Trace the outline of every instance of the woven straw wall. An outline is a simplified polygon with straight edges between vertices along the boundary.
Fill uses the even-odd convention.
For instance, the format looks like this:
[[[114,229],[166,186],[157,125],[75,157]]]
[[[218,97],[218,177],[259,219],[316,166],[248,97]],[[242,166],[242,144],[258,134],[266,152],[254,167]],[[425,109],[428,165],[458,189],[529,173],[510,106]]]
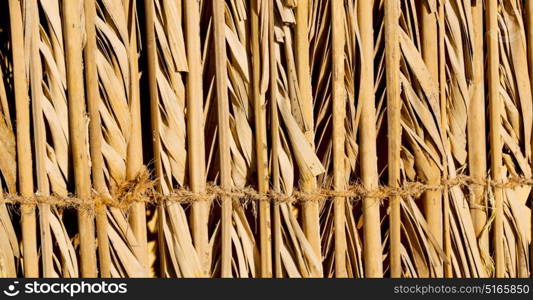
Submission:
[[[533,275],[531,225],[533,147],[533,1],[519,0],[17,0],[0,1],[0,156],[0,277],[529,277]]]

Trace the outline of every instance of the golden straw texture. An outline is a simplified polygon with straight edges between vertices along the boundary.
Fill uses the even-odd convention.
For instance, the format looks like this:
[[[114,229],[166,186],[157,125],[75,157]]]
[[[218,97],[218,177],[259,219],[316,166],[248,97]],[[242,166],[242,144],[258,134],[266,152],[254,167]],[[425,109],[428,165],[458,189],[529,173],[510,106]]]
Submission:
[[[236,277],[240,278],[379,277],[532,277],[533,129],[533,0],[139,0],[10,0],[0,4],[0,277]]]

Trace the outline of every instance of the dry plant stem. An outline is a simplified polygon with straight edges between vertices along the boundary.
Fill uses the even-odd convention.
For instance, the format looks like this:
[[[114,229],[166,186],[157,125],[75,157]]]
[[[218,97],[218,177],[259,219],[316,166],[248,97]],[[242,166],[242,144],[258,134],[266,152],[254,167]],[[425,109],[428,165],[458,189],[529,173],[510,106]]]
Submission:
[[[219,150],[221,187],[226,191],[230,192],[232,188],[231,171],[231,161],[229,139],[229,118],[227,60],[225,32],[225,0],[213,0],[213,26],[214,32],[215,64],[215,71],[218,120],[218,134]],[[232,218],[232,201],[231,197],[222,197],[222,246],[221,261],[222,277],[231,277],[231,255],[232,247],[231,240]]]
[[[76,195],[82,199],[89,199],[91,195],[89,164],[86,146],[87,135],[86,128],[84,92],[82,45],[82,27],[80,14],[83,8],[83,2],[78,0],[64,0],[63,5],[64,27],[65,37],[64,41],[66,50],[67,66],[67,78],[69,113],[69,127],[71,151],[73,160],[75,185]],[[85,210],[78,210],[78,220],[80,239],[81,275],[84,277],[96,277],[96,253],[94,237],[94,222],[93,218],[89,212]]]
[[[189,73],[187,74],[186,85],[187,125],[188,158],[189,174],[189,184],[192,191],[196,193],[203,193],[205,190],[205,161],[203,113],[202,69],[198,66],[202,65],[200,34],[200,14],[199,1],[195,0],[185,0],[185,34]],[[209,264],[208,260],[209,252],[208,222],[209,204],[207,201],[198,201],[193,203],[191,224],[195,248],[199,256],[205,275],[209,273]]]
[[[499,182],[503,181],[502,150],[503,143],[500,132],[501,128],[502,104],[499,95],[500,80],[499,75],[498,14],[498,0],[487,0],[487,7],[488,47],[488,71],[490,122],[491,162],[492,177],[494,181]],[[505,274],[505,261],[503,243],[503,191],[501,187],[494,187],[495,204],[494,235],[493,239],[495,256],[496,278],[502,278]]]
[[[30,39],[30,43],[29,47],[31,56],[30,67],[33,71],[30,73],[32,106],[34,123],[34,135],[36,162],[37,182],[38,193],[42,195],[49,195],[49,188],[48,184],[45,164],[46,160],[45,139],[45,131],[42,105],[41,101],[43,97],[42,84],[42,69],[40,51],[40,41],[38,1],[30,1],[26,7],[28,16],[32,25],[29,29]],[[40,217],[39,219],[42,257],[42,275],[45,277],[51,277],[53,272],[52,249],[51,233],[49,223],[49,213],[50,207],[46,204],[39,204]]]
[[[309,38],[308,36],[309,0],[298,1],[296,9],[296,35],[295,39],[296,43],[296,62],[297,74],[301,98],[300,102],[301,106],[305,129],[304,133],[309,143],[314,147],[314,137],[313,104],[309,58]],[[304,229],[306,236],[318,257],[321,258],[321,246],[319,216],[319,204],[313,200],[303,204],[303,217]],[[312,193],[316,190],[317,186],[316,178],[314,177],[301,183],[304,192]],[[321,276],[321,274],[313,274],[313,276]]]
[[[441,125],[444,130],[444,143],[447,156],[451,151],[451,146],[449,142],[447,134],[448,130],[447,100],[446,93],[446,68],[445,61],[446,57],[445,48],[445,23],[444,4],[440,2],[438,7],[439,27],[438,25],[439,33],[438,37],[439,41],[439,89],[441,118]],[[453,272],[451,262],[451,244],[450,221],[450,200],[448,187],[445,187],[443,191],[443,243],[446,262],[444,265],[444,277],[449,278],[453,277]],[[444,158],[443,179],[448,180],[448,156]]]
[[[331,1],[332,39],[332,70],[333,84],[332,88],[333,144],[333,173],[334,190],[339,191],[344,191],[346,184],[345,167],[344,163],[345,157],[344,149],[345,145],[345,128],[344,123],[346,112],[346,98],[344,82],[345,77],[344,70],[345,66],[344,61],[345,56],[344,49],[345,44],[344,31],[344,14],[345,14],[343,2],[339,1]],[[346,263],[347,249],[345,226],[345,198],[341,197],[335,197],[334,202],[334,224],[335,274],[336,277],[347,277]]]
[[[399,20],[400,9],[400,1],[385,1],[385,39],[387,100],[388,144],[388,183],[390,187],[398,188],[400,184],[401,156],[401,137],[402,133],[401,126],[400,72]],[[389,203],[390,211],[390,265],[392,278],[398,278],[402,276],[401,253],[401,217],[400,204],[401,198],[398,196],[392,196]]]
[[[270,88],[271,122],[271,129],[272,151],[271,155],[272,159],[272,183],[274,192],[278,193],[281,191],[280,182],[280,174],[278,152],[279,142],[279,118],[277,105],[278,89],[278,72],[276,56],[275,52],[276,48],[275,33],[275,12],[274,1],[269,1],[268,12],[269,10],[269,44],[270,82],[269,80]],[[273,204],[274,256],[274,274],[276,278],[281,278],[283,275],[282,271],[281,250],[282,237],[281,226],[280,204],[276,202]]]
[[[361,151],[360,156],[362,183],[366,189],[373,190],[378,187],[377,153],[376,144],[376,118],[374,84],[374,46],[373,23],[373,1],[362,1],[358,3],[358,14],[361,38],[361,48],[362,58],[361,65],[361,82],[366,83],[361,85],[359,99],[362,108],[360,124],[361,130],[360,135]],[[370,197],[363,198],[364,234],[364,258],[365,276],[372,278],[383,276],[380,219],[380,208],[379,199]]]
[[[151,124],[155,175],[156,179],[161,180],[162,176],[161,153],[161,139],[159,133],[160,112],[159,111],[159,99],[156,75],[157,69],[157,59],[155,33],[154,8],[154,0],[146,0],[144,3],[145,16],[146,46],[147,60],[148,78],[150,101]],[[165,239],[163,229],[165,218],[165,203],[163,202],[158,204],[158,228],[159,226],[158,236],[160,275],[163,277],[167,276],[167,266],[166,262],[167,258],[165,248]],[[156,187],[159,192],[161,192],[161,182],[159,182]]]
[[[267,193],[269,188],[268,171],[267,143],[266,132],[266,116],[265,97],[260,94],[260,62],[261,51],[259,41],[259,10],[260,0],[253,0],[251,14],[252,38],[252,75],[253,81],[252,85],[253,93],[255,124],[255,135],[257,162],[258,192],[262,194]],[[260,238],[261,272],[261,277],[265,278],[272,277],[272,258],[271,247],[270,216],[270,203],[267,201],[260,201],[259,205],[260,213]]]
[[[486,139],[485,135],[486,131],[485,109],[484,64],[484,30],[483,1],[475,1],[472,8],[473,29],[474,33],[473,40],[473,91],[468,110],[468,123],[467,127],[468,139],[469,169],[471,177],[478,182],[484,182],[487,170],[486,157]],[[486,201],[483,187],[474,185],[471,194],[472,200],[471,213],[474,225],[474,229],[480,244],[480,251],[485,252],[485,256],[489,258],[489,235],[480,236],[487,221],[486,205]]]
[[[451,262],[451,250],[452,243],[451,245],[450,218],[449,216],[450,212],[450,204],[449,189],[445,187],[444,191],[443,200],[444,203],[443,208],[444,214],[443,221],[444,225],[443,226],[443,235],[444,253],[446,258],[446,262],[444,264],[444,278],[453,278],[453,270]]]
[[[86,63],[85,68],[86,90],[88,111],[91,122],[89,123],[91,166],[91,172],[93,184],[97,192],[101,194],[106,192],[105,182],[103,168],[104,164],[101,150],[102,142],[102,132],[100,114],[98,107],[99,98],[98,81],[98,75],[95,63]],[[109,240],[107,234],[107,218],[105,206],[100,205],[96,207],[96,228],[98,248],[98,255],[100,270],[100,277],[107,278],[111,277],[111,261],[109,244]],[[96,29],[95,25],[96,15],[96,5],[94,0],[84,0],[85,21],[86,43],[84,51],[84,57],[86,62],[95,62],[97,49],[96,42]]]
[[[17,51],[17,49],[24,49],[24,39],[23,22],[21,10],[20,0],[9,0],[10,26],[12,50],[14,88],[17,126],[16,129],[17,160],[19,187],[20,195],[27,198],[33,194],[32,156],[31,150],[30,129],[30,116],[28,90],[25,71],[25,57],[23,51]],[[21,208],[22,230],[23,257],[24,261],[24,277],[39,277],[36,235],[36,226],[35,207],[23,205]]]
[[[530,80],[533,82],[533,1],[526,1],[527,28],[527,36],[528,46],[527,48],[528,52],[528,56]],[[530,245],[530,277],[533,278],[533,242]],[[531,240],[533,241],[533,214],[531,214]],[[532,213],[533,211],[533,200],[530,206]],[[532,162],[532,168],[533,166],[533,160]],[[532,142],[533,144],[533,139]]]
[[[421,5],[422,23],[421,31],[422,49],[422,55],[425,63],[434,81],[436,86],[438,86],[439,70],[438,61],[439,63],[438,44],[437,11],[430,11],[430,9],[428,1],[417,2]],[[427,191],[423,196],[424,212],[430,231],[436,239],[440,247],[442,247],[442,196],[440,191]],[[428,184],[433,185],[440,185],[440,174],[435,174],[428,179]],[[441,276],[443,271],[437,268],[435,276]],[[438,170],[435,165],[435,170]]]
[[[97,233],[98,253],[100,276],[102,278],[111,278],[111,261],[110,252],[109,241],[106,230],[108,225],[107,222],[107,208],[102,205],[97,205],[96,210],[96,227]]]
[[[309,46],[309,3],[312,1],[306,0],[298,1],[298,5],[296,8],[296,34],[295,39],[297,55],[296,58],[296,65],[300,92],[303,104],[302,107],[302,113],[304,121],[305,129],[304,133],[309,143],[314,144],[314,126],[313,103],[312,87],[311,83]],[[340,3],[342,8],[344,3]]]
[[[141,172],[143,165],[142,137],[140,104],[139,71],[138,63],[136,18],[134,15],[136,12],[136,2],[131,0],[124,1],[126,17],[130,19],[129,30],[129,36],[128,59],[131,77],[129,89],[130,89],[130,97],[129,106],[131,118],[131,133],[128,142],[127,148],[126,171],[126,180],[134,180]],[[137,259],[145,269],[147,273],[149,268],[148,255],[146,215],[146,209],[144,203],[135,203],[131,209],[130,220],[132,230],[136,238],[137,244],[133,246],[133,250]]]

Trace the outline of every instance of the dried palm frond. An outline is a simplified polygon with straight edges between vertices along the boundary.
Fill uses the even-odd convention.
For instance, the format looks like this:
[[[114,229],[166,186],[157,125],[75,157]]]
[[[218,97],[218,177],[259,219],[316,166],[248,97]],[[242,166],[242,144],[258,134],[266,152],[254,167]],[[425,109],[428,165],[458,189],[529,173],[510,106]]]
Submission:
[[[25,43],[27,62],[27,71],[31,91],[35,157],[35,171],[37,175],[37,189],[38,193],[45,196],[51,193],[63,196],[69,195],[68,186],[71,182],[70,171],[68,108],[66,90],[66,66],[60,3],[59,1],[43,1],[29,0],[24,2],[25,29]],[[75,246],[67,232],[63,219],[63,213],[61,209],[50,208],[45,204],[40,207],[40,224],[41,236],[47,237],[41,241],[42,256],[45,276],[75,277],[79,276],[78,260],[75,251]],[[41,11],[46,18],[39,18]]]
[[[102,171],[104,179],[104,186],[99,192],[110,196],[114,194],[116,188],[125,182],[127,178],[128,160],[133,158],[128,157],[128,146],[131,139],[133,126],[132,117],[130,109],[134,98],[133,81],[138,80],[130,63],[130,55],[131,39],[136,37],[136,31],[130,32],[130,22],[136,23],[136,14],[135,4],[130,9],[128,2],[116,0],[114,1],[97,1],[95,25],[96,29],[96,41],[98,49],[95,54],[99,93],[97,108],[100,114],[101,126],[101,155],[103,159]],[[105,230],[110,242],[112,266],[110,271],[113,276],[122,277],[142,277],[147,275],[147,270],[143,268],[143,263],[136,254],[136,248],[141,248],[140,251],[148,251],[140,246],[136,236],[132,234],[132,227],[128,225],[126,213],[112,207],[107,213],[110,225]],[[98,171],[93,169],[93,173]]]
[[[13,193],[16,192],[17,181],[16,150],[15,134],[12,121],[10,114],[10,105],[14,104],[9,100],[14,92],[10,83],[13,79],[11,71],[13,67],[10,53],[13,49],[12,44],[5,43],[0,50],[0,151],[4,152],[5,157],[0,164],[1,186],[1,191]],[[0,207],[0,253],[0,277],[17,277],[19,274],[19,266],[21,256],[18,239],[14,226],[15,218],[9,205],[3,204]],[[9,23],[3,21],[0,25],[0,35],[7,40],[9,29]],[[7,13],[6,5],[2,5],[2,10]],[[2,20],[8,20],[8,18],[3,16]]]

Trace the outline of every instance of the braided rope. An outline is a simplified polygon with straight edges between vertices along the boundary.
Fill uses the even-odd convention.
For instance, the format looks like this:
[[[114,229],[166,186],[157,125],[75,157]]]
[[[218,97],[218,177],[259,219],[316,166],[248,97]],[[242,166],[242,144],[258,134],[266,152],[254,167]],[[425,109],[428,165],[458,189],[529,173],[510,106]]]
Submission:
[[[196,201],[213,201],[219,199],[229,198],[242,201],[266,201],[276,203],[293,203],[311,201],[323,201],[334,198],[346,198],[359,199],[363,198],[386,199],[394,196],[402,198],[409,197],[417,197],[427,191],[440,191],[454,187],[465,187],[470,188],[474,186],[482,187],[486,189],[491,188],[511,189],[521,186],[533,186],[533,178],[510,177],[504,182],[496,182],[489,179],[482,181],[476,180],[468,176],[460,176],[442,182],[438,185],[430,185],[419,182],[407,182],[399,187],[380,186],[370,191],[360,184],[351,184],[343,191],[328,189],[319,189],[312,193],[299,191],[295,191],[290,195],[273,191],[263,194],[250,187],[239,188],[228,191],[216,185],[208,185],[205,193],[196,193],[184,188],[174,190],[171,194],[163,194],[154,189],[155,182],[149,180],[147,174],[142,174],[137,178],[113,189],[109,195],[105,195],[94,192],[92,197],[88,199],[81,199],[72,195],[64,196],[57,195],[47,196],[36,194],[30,197],[24,197],[13,194],[4,194],[0,204],[9,204],[30,205],[49,204],[59,208],[82,209],[91,210],[95,207],[104,206],[127,210],[135,203],[142,203],[156,205],[160,203],[192,203]]]

